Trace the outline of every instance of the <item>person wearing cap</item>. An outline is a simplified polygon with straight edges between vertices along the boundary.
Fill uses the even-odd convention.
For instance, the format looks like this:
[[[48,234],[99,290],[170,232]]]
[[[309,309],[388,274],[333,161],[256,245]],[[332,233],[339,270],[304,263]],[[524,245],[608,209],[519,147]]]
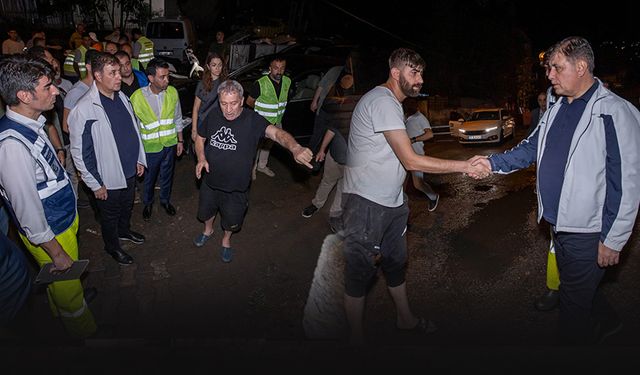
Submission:
[[[103,51],[103,46],[102,44],[98,39],[97,35],[93,32],[89,32],[89,36],[91,40],[90,43],[90,48],[100,51]]]

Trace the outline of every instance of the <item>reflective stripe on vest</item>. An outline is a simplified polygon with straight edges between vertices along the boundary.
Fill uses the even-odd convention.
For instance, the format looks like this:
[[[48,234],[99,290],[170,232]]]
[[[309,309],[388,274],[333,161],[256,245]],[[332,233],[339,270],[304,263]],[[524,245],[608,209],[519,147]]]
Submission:
[[[85,65],[86,60],[86,56],[87,48],[83,45],[82,45],[77,49],[81,54],[80,61],[76,62],[77,66],[78,64],[78,69],[80,73],[80,79],[84,79],[86,77],[87,73],[86,64]]]
[[[46,180],[35,184],[38,192],[48,224],[55,235],[62,233],[72,225],[76,214],[76,197],[64,168],[60,163],[55,153],[45,140],[32,130],[4,116],[0,121],[0,143],[7,139],[13,139],[19,141],[29,150],[37,165],[46,177]]]
[[[152,153],[160,152],[165,147],[170,147],[177,144],[177,131],[174,122],[174,116],[178,101],[178,94],[176,89],[172,86],[168,86],[165,92],[164,99],[162,104],[160,120],[159,120],[144,96],[142,89],[135,90],[130,99],[135,113],[140,121],[140,132],[145,152]]]
[[[69,51],[65,56],[65,58],[63,66],[63,71],[65,75],[70,77],[74,77],[78,76],[78,75],[74,68],[74,51]]]
[[[145,36],[141,36],[137,41],[141,46],[138,56],[138,60],[141,65],[145,68],[148,63],[154,58],[154,45],[152,41]]]
[[[259,114],[264,117],[272,124],[280,124],[287,104],[288,96],[288,92],[290,87],[291,81],[288,77],[284,76],[282,78],[282,82],[279,99],[276,95],[275,88],[268,74],[257,80],[260,86],[260,96],[257,98],[253,109]]]

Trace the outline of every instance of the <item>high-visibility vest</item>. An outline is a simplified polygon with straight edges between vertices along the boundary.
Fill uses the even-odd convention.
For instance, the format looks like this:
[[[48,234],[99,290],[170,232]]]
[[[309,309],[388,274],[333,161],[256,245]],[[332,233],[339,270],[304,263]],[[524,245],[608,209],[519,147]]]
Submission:
[[[4,116],[0,120],[0,143],[9,138],[19,141],[30,151],[32,157],[37,161],[37,165],[41,168],[46,180],[36,184],[37,189],[48,224],[55,235],[62,233],[72,226],[76,216],[76,197],[65,169],[59,161],[54,151],[42,137],[32,130]],[[6,198],[6,194],[3,190],[2,195]],[[10,206],[11,201],[4,201]],[[24,234],[23,230],[18,226],[20,231]]]
[[[288,93],[291,83],[290,77],[282,76],[282,83],[279,98],[276,94],[275,88],[268,74],[257,80],[260,86],[260,96],[255,100],[254,110],[267,119],[270,124],[280,124],[284,114],[288,98]]]
[[[87,74],[86,63],[86,56],[87,48],[83,45],[82,45],[77,49],[81,54],[80,61],[75,63],[79,66],[78,67],[80,75],[80,79],[84,79],[85,78]]]
[[[150,106],[141,89],[136,90],[132,95],[130,99],[135,113],[140,121],[140,132],[144,149],[148,153],[154,153],[159,152],[165,147],[170,147],[176,145],[178,140],[176,126],[174,123],[174,116],[178,101],[178,91],[172,86],[168,86],[165,93],[159,120]]]
[[[132,68],[136,70],[141,70],[140,67],[139,60],[135,58],[131,58],[130,60],[131,62]]]
[[[141,46],[140,51],[138,55],[138,59],[143,68],[146,68],[147,64],[154,58],[154,44],[151,40],[144,36],[142,36],[137,39],[138,44],[139,42]]]
[[[65,59],[63,65],[63,72],[65,76],[72,77],[77,77],[78,75],[74,68],[74,50],[69,50],[65,55]]]

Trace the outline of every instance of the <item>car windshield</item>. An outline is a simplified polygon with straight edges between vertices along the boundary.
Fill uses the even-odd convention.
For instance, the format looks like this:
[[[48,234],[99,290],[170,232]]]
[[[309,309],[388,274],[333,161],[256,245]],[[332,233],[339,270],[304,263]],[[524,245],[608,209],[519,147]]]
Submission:
[[[497,111],[482,111],[480,112],[474,112],[471,117],[471,121],[492,120],[498,120],[499,118],[499,112]]]
[[[179,39],[183,38],[184,34],[183,27],[182,23],[178,22],[153,22],[148,25],[147,30],[147,37],[154,39]]]

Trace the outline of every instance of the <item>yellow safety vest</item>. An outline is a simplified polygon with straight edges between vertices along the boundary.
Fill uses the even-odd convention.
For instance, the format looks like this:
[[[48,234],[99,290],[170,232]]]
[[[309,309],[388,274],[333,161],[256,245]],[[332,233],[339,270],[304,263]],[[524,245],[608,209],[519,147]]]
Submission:
[[[80,62],[77,62],[80,74],[80,79],[84,79],[85,78],[87,74],[86,63],[86,56],[87,48],[83,45],[82,45],[76,50],[79,50],[81,54]]]
[[[63,71],[65,76],[72,77],[77,77],[78,75],[74,68],[74,50],[71,50],[66,53],[65,54],[65,59],[63,65]]]
[[[260,86],[260,95],[256,100],[254,107],[255,111],[267,119],[272,124],[277,124],[281,123],[287,103],[288,97],[288,93],[291,83],[290,77],[282,76],[282,83],[279,97],[276,96],[275,88],[268,74],[257,80]]]
[[[130,98],[134,111],[141,123],[140,127],[140,131],[144,149],[148,153],[154,153],[159,152],[165,147],[170,147],[177,144],[177,130],[174,121],[174,116],[178,101],[178,94],[176,89],[172,86],[168,86],[166,90],[162,106],[160,119],[158,119],[144,96],[142,88],[135,91]]]
[[[154,58],[154,44],[151,40],[144,36],[139,37],[136,42],[140,43],[141,47],[138,57],[139,62],[142,67],[146,69],[147,64]]]

